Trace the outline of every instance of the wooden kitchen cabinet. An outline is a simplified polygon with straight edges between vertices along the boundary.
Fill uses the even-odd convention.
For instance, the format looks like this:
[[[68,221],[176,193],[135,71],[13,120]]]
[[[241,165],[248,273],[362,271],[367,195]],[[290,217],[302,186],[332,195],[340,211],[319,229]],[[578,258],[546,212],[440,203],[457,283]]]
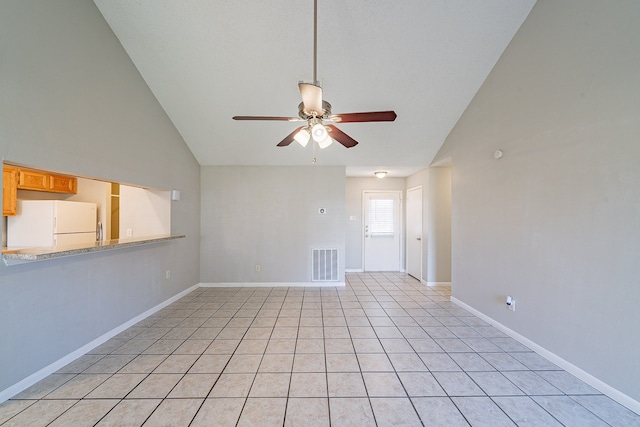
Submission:
[[[28,169],[7,165],[3,165],[3,197],[2,204],[3,216],[12,216],[17,214],[17,189],[26,190],[72,194],[77,194],[77,178],[48,172]]]
[[[18,170],[12,167],[4,166],[3,171],[3,193],[2,206],[3,216],[12,216],[16,215],[17,205],[17,192],[18,174]]]
[[[52,192],[60,193],[77,194],[77,178],[69,176],[55,174],[50,172],[25,169],[20,168],[18,176],[18,189]]]
[[[49,191],[53,192],[68,193],[77,194],[77,179],[74,177],[60,175],[50,174],[49,177]]]
[[[47,191],[49,188],[49,174],[45,172],[24,169],[20,169],[18,176],[18,188],[21,189],[43,191]]]

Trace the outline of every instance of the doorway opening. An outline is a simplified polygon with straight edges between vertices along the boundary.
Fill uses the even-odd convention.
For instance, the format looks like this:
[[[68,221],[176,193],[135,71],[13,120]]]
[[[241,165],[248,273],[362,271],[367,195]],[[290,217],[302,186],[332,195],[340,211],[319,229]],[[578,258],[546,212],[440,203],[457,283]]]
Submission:
[[[423,256],[423,241],[422,237],[423,231],[423,198],[422,185],[407,189],[406,206],[406,231],[407,235],[406,252],[406,270],[408,274],[422,282],[423,270],[422,260]]]

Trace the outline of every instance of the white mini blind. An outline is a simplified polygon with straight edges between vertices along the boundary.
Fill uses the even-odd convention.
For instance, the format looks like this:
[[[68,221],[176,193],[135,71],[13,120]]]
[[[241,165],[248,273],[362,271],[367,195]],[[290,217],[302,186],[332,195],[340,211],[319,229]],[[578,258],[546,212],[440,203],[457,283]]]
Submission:
[[[379,236],[393,236],[395,232],[394,209],[394,199],[370,199],[369,214],[369,233],[372,237]]]

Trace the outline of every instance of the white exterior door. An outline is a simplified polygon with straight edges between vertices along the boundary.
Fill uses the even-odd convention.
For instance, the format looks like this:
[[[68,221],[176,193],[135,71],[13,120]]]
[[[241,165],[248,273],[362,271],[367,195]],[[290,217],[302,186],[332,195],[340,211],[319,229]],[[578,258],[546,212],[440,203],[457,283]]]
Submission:
[[[406,227],[407,233],[406,257],[407,263],[407,273],[417,279],[422,281],[422,252],[423,248],[422,241],[422,206],[423,202],[422,195],[422,187],[414,187],[407,191],[406,207],[407,217]]]
[[[401,244],[400,221],[400,208],[401,192],[397,191],[383,192],[365,192],[363,201],[364,211],[364,234],[364,271],[400,271],[400,250]]]

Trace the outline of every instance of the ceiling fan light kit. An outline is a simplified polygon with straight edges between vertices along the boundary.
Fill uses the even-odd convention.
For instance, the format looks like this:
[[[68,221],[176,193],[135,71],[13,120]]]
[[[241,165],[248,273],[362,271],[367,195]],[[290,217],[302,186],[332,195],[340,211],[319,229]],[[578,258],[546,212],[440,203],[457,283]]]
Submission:
[[[324,139],[320,141],[315,141],[317,142],[320,149],[323,149],[329,147],[333,142],[333,140],[327,135]]]
[[[313,125],[312,130],[312,135],[313,139],[317,142],[320,142],[326,139],[328,135],[328,133],[326,129],[322,123],[318,122]]]
[[[298,86],[302,100],[298,107],[298,114],[299,118],[293,117],[263,116],[234,116],[233,120],[264,120],[287,121],[307,121],[307,126],[299,127],[281,141],[277,146],[281,147],[290,145],[294,140],[305,148],[311,138],[322,149],[328,147],[335,140],[347,148],[354,147],[358,142],[331,124],[325,125],[323,121],[335,123],[370,122],[393,121],[398,117],[394,111],[385,111],[335,114],[331,114],[331,104],[322,98],[322,88],[317,84],[317,0],[314,0],[314,56],[313,83],[299,82]]]
[[[311,136],[307,128],[301,128],[300,131],[295,134],[294,138],[302,147],[306,147],[309,141]]]

